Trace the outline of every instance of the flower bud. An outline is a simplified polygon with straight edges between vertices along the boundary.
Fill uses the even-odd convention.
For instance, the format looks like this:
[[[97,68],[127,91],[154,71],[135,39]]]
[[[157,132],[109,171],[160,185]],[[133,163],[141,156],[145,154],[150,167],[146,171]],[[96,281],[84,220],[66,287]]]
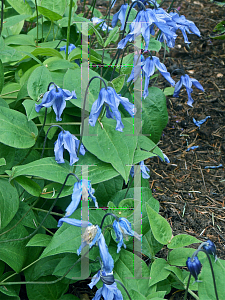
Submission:
[[[187,267],[191,274],[195,279],[197,282],[197,278],[201,270],[201,264],[197,256],[195,256],[192,260],[189,256],[186,262]]]
[[[215,258],[216,254],[216,247],[214,243],[210,240],[207,240],[208,245],[204,245],[203,248],[207,253],[213,255]]]

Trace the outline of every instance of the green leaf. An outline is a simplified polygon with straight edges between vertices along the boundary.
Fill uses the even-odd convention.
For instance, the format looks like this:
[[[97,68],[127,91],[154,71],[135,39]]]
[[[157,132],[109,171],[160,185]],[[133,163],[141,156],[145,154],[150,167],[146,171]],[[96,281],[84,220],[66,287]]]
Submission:
[[[66,292],[68,288],[68,284],[65,284],[62,280],[58,282],[53,284],[43,284],[39,285],[35,284],[30,284],[26,286],[27,294],[29,299],[36,300],[54,300],[58,299]],[[48,275],[50,276],[41,277],[38,281],[43,281],[45,282],[57,280],[57,277]]]
[[[143,119],[142,133],[145,134],[150,135],[150,139],[155,143],[157,143],[161,137],[162,131],[165,127],[167,125],[168,119],[168,115],[166,103],[166,98],[164,94],[159,88],[155,87],[150,87],[149,90],[149,95],[144,99],[142,99],[142,121]]]
[[[145,136],[143,135],[139,135],[138,138],[138,147],[142,149],[150,152],[149,155],[150,157],[152,152],[153,155],[154,154],[155,154],[163,159],[164,159],[161,149],[151,140]]]
[[[167,246],[169,249],[173,249],[190,245],[191,244],[197,243],[201,243],[201,241],[194,237],[186,234],[180,234],[175,236],[174,236],[171,241]]]
[[[11,168],[13,164],[15,155],[15,148],[10,147],[5,145],[1,143],[0,144],[0,155],[5,159],[6,163],[6,164],[1,166],[0,169],[0,174],[3,174],[5,171],[6,170]]]
[[[169,252],[168,257],[168,263],[172,265],[181,266],[186,266],[186,262],[189,256],[190,258],[196,249],[190,248],[178,248]],[[199,260],[201,261],[201,259],[205,257],[205,254],[203,252],[199,252],[198,255]]]
[[[120,75],[116,78],[115,78],[112,80],[113,86],[116,91],[116,93],[119,93],[123,87],[125,79],[125,75],[126,77],[125,73],[124,75]]]
[[[174,93],[174,87],[166,87],[163,91],[163,92],[165,95],[166,96],[172,96]]]
[[[54,157],[46,157],[48,158],[43,158],[24,165],[18,166],[13,167],[12,170],[11,179],[13,179],[17,177],[22,175],[33,176],[41,177],[42,178],[64,184],[65,179],[68,174],[73,172],[73,167],[68,164],[70,163],[66,162],[63,164],[57,164]],[[72,176],[71,175],[67,181],[66,185],[71,185],[75,183],[76,181],[75,177]]]
[[[116,26],[112,29],[114,30],[111,30],[109,34],[107,39],[104,44],[104,48],[109,45],[111,41],[115,38],[116,34],[119,32],[119,28],[120,27]]]
[[[146,300],[146,297],[144,295],[137,291],[131,289],[130,291],[129,289],[129,293],[132,298],[132,299],[145,300]]]
[[[3,228],[12,220],[16,213],[19,207],[19,199],[17,191],[14,187],[12,187],[6,179],[1,178],[0,181],[0,226],[1,230]]]
[[[69,61],[72,61],[76,59],[80,59],[81,57],[81,49],[77,47],[78,48],[73,49],[70,53],[68,57]]]
[[[10,83],[6,85],[5,85],[2,90],[0,97],[4,98],[7,103],[9,104],[15,101],[16,101],[18,93],[21,87],[18,83]]]
[[[151,230],[148,230],[146,234],[142,237],[142,252],[146,255],[151,259],[155,257],[155,254],[159,252],[162,248],[165,245],[160,244],[154,237]]]
[[[15,181],[21,186],[30,194],[34,196],[39,197],[41,193],[41,189],[39,185],[31,179],[27,177],[23,176],[19,176],[17,177],[16,177]]]
[[[148,50],[153,51],[159,52],[159,51],[161,48],[161,42],[160,42],[156,40],[152,37],[151,36],[148,48]]]
[[[31,75],[28,81],[27,87],[28,93],[31,98],[35,100],[38,100],[40,95],[47,92],[47,89],[50,82],[52,81],[51,74],[48,69],[44,66],[40,66],[34,70]]]
[[[29,121],[37,117],[45,114],[45,109],[40,110],[39,113],[36,112],[35,107],[35,102],[32,100],[27,100],[29,99],[25,100],[24,99],[23,103],[22,103],[26,111],[26,113],[28,120]],[[51,110],[50,106],[48,109],[47,107],[47,112],[48,114]]]
[[[38,6],[38,12],[52,21],[56,21],[62,19],[62,16],[61,15],[46,8],[41,6]]]
[[[42,0],[41,3],[42,6],[49,9],[50,10],[59,14],[62,15],[64,14],[66,8],[67,2],[66,0],[53,0],[55,1],[49,0]]]
[[[124,132],[120,132],[115,130],[116,124],[115,120],[105,118],[102,120],[103,130],[98,122],[94,127],[88,126],[88,117],[85,121],[85,126],[89,127],[89,135],[83,137],[83,143],[87,150],[94,154],[101,160],[111,164],[121,175],[127,183],[130,172],[131,166],[133,162],[133,157],[137,142],[137,135],[133,135],[133,122],[132,118],[123,119],[124,128]]]
[[[4,84],[4,70],[3,65],[1,59],[0,60],[0,92],[1,94]]]
[[[65,294],[58,300],[81,300],[79,298],[71,294]]]
[[[91,23],[90,23],[89,27],[94,31],[98,42],[102,47],[104,43],[104,42],[102,37],[99,32],[98,29],[96,29],[94,25]]]
[[[32,13],[31,14],[23,15],[25,14],[17,15],[7,18],[4,18],[4,22],[3,26],[4,30],[6,28],[11,27],[19,23],[24,20],[29,18]],[[14,0],[10,0],[12,1]]]
[[[76,66],[75,64],[63,59],[58,59],[53,61],[52,61],[45,65],[50,71],[61,70],[71,68],[73,69],[77,67]]]
[[[35,46],[35,41],[33,37],[31,36],[29,36],[24,34],[21,34],[17,35],[9,36],[4,40],[6,45],[28,45]]]
[[[0,166],[5,166],[6,165],[6,161],[5,158],[0,158]]]
[[[32,15],[32,11],[31,8],[27,2],[28,1],[19,0],[13,1],[15,0],[7,0],[8,3],[21,15],[27,14],[28,15]]]
[[[151,278],[149,284],[151,286],[165,279],[169,276],[170,273],[171,272],[164,268],[168,266],[169,266],[165,259],[159,258],[157,258],[153,263],[151,266],[151,270],[150,275]]]
[[[215,292],[213,282],[212,275],[208,260],[206,257],[205,259],[201,261],[202,263],[202,269],[198,279],[202,281],[198,284],[198,289],[199,299],[202,300],[216,300]],[[223,299],[225,292],[224,277],[225,279],[225,261],[220,259],[218,259],[214,264],[214,258],[211,256],[212,263],[216,281],[216,285],[218,294],[218,299]]]
[[[37,234],[33,236],[27,244],[26,246],[39,246],[44,247],[48,246],[48,245],[50,242],[52,238],[51,236],[44,234]]]
[[[156,240],[160,243],[164,245],[169,243],[172,237],[172,230],[168,222],[161,216],[156,212],[146,203],[146,209],[150,225],[152,232]]]
[[[25,115],[17,111],[8,108],[0,107],[0,142],[9,146],[16,148],[28,148],[32,147],[35,143],[36,138],[38,133],[38,130],[36,126],[32,121],[28,121]]]
[[[37,55],[44,56],[53,56],[53,57],[55,56],[60,58],[63,59],[63,58],[62,54],[58,51],[54,49],[50,48],[38,48],[34,50],[31,54],[35,56],[39,56]]]

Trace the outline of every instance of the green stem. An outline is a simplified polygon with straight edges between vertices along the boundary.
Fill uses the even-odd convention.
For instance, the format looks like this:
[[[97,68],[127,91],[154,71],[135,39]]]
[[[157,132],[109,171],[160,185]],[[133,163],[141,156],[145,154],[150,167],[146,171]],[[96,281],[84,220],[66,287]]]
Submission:
[[[37,1],[38,0],[35,0],[35,6],[37,17],[37,27],[36,25],[37,29],[37,35],[36,46],[38,46],[38,16],[39,18],[38,14]]]
[[[72,9],[73,0],[70,0],[69,13],[68,23],[67,32],[67,36],[66,51],[66,60],[68,60],[68,50],[70,38],[70,27],[71,23]]]
[[[44,41],[45,42],[46,42],[49,35],[51,31],[53,22],[51,20],[51,23],[50,28]]]
[[[175,0],[172,0],[172,1],[167,11],[168,14],[171,10],[173,6],[173,4]]]
[[[2,4],[1,7],[1,19],[0,32],[0,36],[2,31],[3,25],[4,11],[4,0],[2,0],[1,3]]]
[[[48,211],[43,209],[33,207],[32,209],[38,211],[48,213]],[[56,212],[52,212],[49,214],[58,216],[63,217],[64,215],[63,214],[55,213]]]

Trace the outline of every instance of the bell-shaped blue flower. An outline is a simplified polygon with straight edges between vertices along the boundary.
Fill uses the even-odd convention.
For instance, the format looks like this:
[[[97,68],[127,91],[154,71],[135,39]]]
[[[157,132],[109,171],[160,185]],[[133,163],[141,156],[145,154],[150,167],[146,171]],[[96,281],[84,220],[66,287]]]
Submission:
[[[192,105],[194,101],[191,96],[192,91],[193,93],[192,84],[199,89],[204,92],[204,90],[202,86],[196,79],[192,78],[191,78],[186,74],[184,75],[182,75],[179,81],[176,83],[174,92],[173,97],[179,97],[179,95],[182,85],[184,85],[186,89],[188,96],[188,100],[187,104],[192,107]]]
[[[197,280],[197,278],[201,270],[201,264],[197,256],[194,256],[193,261],[189,256],[188,259],[186,262],[187,267],[191,274],[195,279],[196,282]]]
[[[77,99],[75,92],[76,91],[72,91],[72,93],[68,90],[62,89],[55,85],[56,84],[51,84],[49,87],[49,91],[46,92],[43,97],[41,105],[40,103],[39,105],[35,104],[35,108],[36,112],[39,112],[42,107],[48,107],[46,108],[53,106],[53,109],[56,115],[56,121],[62,121],[61,116],[66,106],[66,100],[75,99]]]
[[[119,94],[117,94],[115,90],[111,87],[107,87],[107,89],[103,88],[100,90],[98,98],[93,104],[89,118],[89,123],[91,126],[95,126],[97,120],[101,112],[103,106],[105,103],[106,111],[106,117],[109,118],[116,119],[117,122],[116,129],[117,130],[122,132],[124,127],[124,126],[121,119],[121,115],[118,109],[119,104],[121,103],[127,112],[133,117],[136,112],[136,110],[133,104],[129,102],[128,98],[123,97]]]
[[[143,179],[149,179],[150,177],[151,176],[147,173],[151,171],[149,169],[146,165],[145,167],[144,161],[142,161],[138,164],[142,167],[139,168],[141,168],[141,172]],[[134,166],[132,166],[130,172],[130,174],[133,178],[134,176]]]
[[[91,21],[92,21],[94,26],[98,24],[100,24],[99,26],[99,28],[100,28],[104,31],[106,31],[108,29],[109,31],[114,29],[109,26],[107,26],[106,22],[102,19],[96,17],[92,17]],[[99,23],[103,23],[101,24]]]
[[[133,65],[135,67],[133,67],[130,75],[127,81],[128,82],[132,81],[133,79],[134,81],[134,82],[139,78],[137,77],[141,77],[141,70],[143,66],[145,63],[145,59],[143,55],[135,54],[134,57],[133,62],[134,60]]]
[[[141,235],[137,234],[136,232],[132,230],[131,225],[131,224],[127,219],[122,217],[117,221],[116,219],[113,223],[113,228],[115,232],[116,236],[116,241],[119,242],[117,246],[117,253],[119,253],[121,249],[122,245],[126,248],[126,246],[123,239],[125,238],[127,241],[128,237],[126,236],[133,236],[139,240],[141,239]]]
[[[101,230],[98,225],[90,225],[92,226],[87,226],[87,227],[83,235],[82,236],[82,240],[81,245],[77,251],[77,255],[79,256],[80,255],[83,248],[87,245],[89,245],[89,249],[91,249],[98,241],[100,237],[101,234],[102,236]]]
[[[129,4],[123,4],[120,9],[117,13],[113,15],[112,23],[111,23],[113,28],[115,27],[118,21],[118,18],[121,22],[121,26],[120,30],[123,30],[124,29],[125,21],[126,12],[128,5]]]
[[[65,149],[66,150],[69,152],[70,156],[70,165],[72,165],[78,161],[79,159],[77,156],[77,152],[79,145],[80,141],[73,135],[68,131],[61,131],[58,136],[58,138],[54,145],[54,149],[55,157],[56,162],[60,164],[65,162],[63,157],[63,153]],[[85,153],[85,149],[82,143],[81,145],[79,154],[84,155]]]
[[[170,75],[170,74],[167,70],[164,64],[160,62],[159,58],[155,56],[151,56],[153,57],[148,57],[145,62],[143,69],[145,76],[145,84],[144,93],[143,95],[145,99],[148,95],[148,89],[150,77],[154,74],[155,70],[155,68],[157,68],[167,81],[173,86],[175,85],[175,82]]]
[[[69,44],[68,49],[68,54],[71,54],[69,53],[77,47],[73,44]],[[62,47],[61,46],[60,51],[64,51],[66,55],[66,45]]]
[[[216,251],[216,247],[215,245],[211,240],[207,240],[206,243],[209,245],[203,245],[203,249],[209,254],[213,255],[215,258],[216,261],[217,259]]]
[[[72,214],[77,208],[81,200],[81,197],[85,197],[84,201],[87,201],[88,199],[88,195],[94,201],[96,209],[97,207],[98,209],[98,204],[95,196],[94,195],[95,190],[91,187],[91,182],[87,180],[83,179],[78,182],[77,181],[74,185],[72,196],[72,200],[68,207],[66,208],[66,212],[65,217],[68,217],[72,215]]]
[[[123,300],[123,297],[121,292],[117,287],[116,282],[112,283],[114,284],[107,284],[103,283],[103,287],[102,287],[97,291],[93,300],[100,300],[102,296],[104,300]],[[109,275],[107,272],[103,271],[98,271],[98,273],[94,275],[90,284],[89,285],[90,288],[92,289],[97,283],[100,279],[102,275],[105,276]]]

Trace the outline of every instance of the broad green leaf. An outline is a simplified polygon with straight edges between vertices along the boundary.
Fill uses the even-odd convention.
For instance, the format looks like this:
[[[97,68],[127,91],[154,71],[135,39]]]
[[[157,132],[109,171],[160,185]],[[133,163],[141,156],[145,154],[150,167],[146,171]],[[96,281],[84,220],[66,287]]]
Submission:
[[[8,108],[0,107],[0,142],[9,146],[16,148],[28,148],[32,147],[35,143],[36,138],[38,133],[38,130],[36,126],[32,121],[28,121],[25,115],[17,111]]]
[[[44,16],[52,21],[56,21],[62,19],[62,16],[61,15],[46,8],[41,6],[38,6],[38,12]]]
[[[148,230],[144,236],[142,238],[142,252],[146,255],[151,259],[155,257],[155,254],[159,252],[162,248],[165,245],[160,244],[154,237],[151,231],[152,230]]]
[[[67,291],[69,283],[65,284],[62,280],[58,282],[53,284],[43,284],[39,285],[35,284],[30,284],[26,286],[26,288],[27,294],[29,299],[36,300],[54,300],[58,299]],[[48,275],[50,276],[48,276],[42,277],[37,280],[39,281],[43,281],[45,282],[57,280],[57,277]]]
[[[51,74],[48,69],[44,66],[40,66],[34,70],[31,75],[28,81],[27,87],[28,93],[31,98],[35,100],[38,100],[40,95],[47,92],[47,89],[49,84],[52,80],[51,78]],[[35,107],[35,102],[34,105]]]
[[[151,37],[148,48],[148,50],[153,51],[159,52],[159,51],[161,48],[161,42],[160,42],[156,40],[152,37]]]
[[[79,298],[71,294],[65,294],[58,300],[81,300]]]
[[[14,161],[15,153],[16,149],[5,145],[1,143],[0,144],[0,156],[5,159],[6,163],[7,164],[2,164],[2,166],[0,168],[0,174],[3,174],[7,169],[11,169],[12,166]]]
[[[0,229],[4,228],[13,218],[15,215],[19,207],[19,199],[17,191],[13,186],[12,187],[8,181],[8,180],[1,178],[0,181]]]
[[[208,260],[206,257],[205,259],[201,261],[202,265],[202,269],[198,279],[202,281],[198,283],[198,291],[199,299],[202,300],[216,300],[215,292],[213,282],[212,275]],[[218,295],[218,299],[223,299],[225,294],[225,287],[224,283],[225,273],[225,261],[221,259],[219,259],[215,262],[214,263],[214,258],[211,256],[212,263],[215,276],[216,284]]]
[[[55,1],[49,0],[42,0],[41,3],[42,6],[49,9],[50,10],[59,14],[62,15],[64,14],[66,8],[67,2],[66,0],[53,0]]]
[[[4,98],[7,103],[9,104],[17,100],[18,91],[19,92],[21,87],[20,84],[16,83],[10,83],[6,85],[5,85],[2,90],[0,97]]]
[[[24,34],[21,34],[17,35],[9,36],[4,40],[6,45],[28,45],[35,46],[35,42],[33,37],[31,36],[29,36]]]
[[[157,143],[161,137],[162,131],[165,127],[167,125],[168,119],[168,115],[166,103],[166,98],[164,94],[159,88],[155,87],[150,87],[149,90],[149,95],[144,99],[142,99],[142,117],[143,121],[142,132],[144,134],[150,135],[150,139],[155,143]]]
[[[28,120],[29,121],[37,117],[45,114],[45,109],[40,110],[39,113],[36,112],[35,107],[35,101],[31,100],[27,100],[29,99],[25,100],[24,99],[23,103],[22,103],[26,111],[26,113]],[[47,108],[47,112],[48,114],[51,110],[51,108]]]
[[[15,181],[21,186],[30,194],[34,196],[39,197],[41,193],[41,189],[39,185],[36,182],[29,178],[25,176],[19,176],[17,177],[16,177]]]
[[[114,30],[111,30],[109,34],[107,39],[104,44],[104,48],[109,45],[111,41],[115,38],[116,34],[119,32],[119,28],[120,27],[116,26],[112,29]]]
[[[23,14],[19,15],[16,15],[8,18],[4,18],[4,21],[3,28],[7,28],[13,26],[30,17],[30,14],[25,15]],[[10,0],[12,1],[14,0]]]
[[[63,276],[70,268],[79,258],[76,253],[71,253],[67,255],[58,263],[53,273],[53,275],[58,276]],[[82,280],[87,278],[87,276],[89,276],[91,272],[91,267],[90,263],[88,263],[89,269],[89,271],[85,270],[85,272],[82,272],[81,268],[81,262],[78,262],[74,267],[66,276],[66,278],[71,279],[77,279]],[[81,276],[82,274],[83,273],[84,276]]]
[[[59,59],[52,61],[45,65],[50,71],[52,71],[71,68],[73,69],[77,67],[76,66],[75,64],[63,59]]]
[[[191,244],[197,243],[201,243],[201,241],[194,237],[186,234],[181,234],[174,236],[171,241],[167,246],[170,249],[181,248],[179,247],[189,246]]]
[[[80,59],[81,57],[81,49],[77,47],[78,48],[73,49],[70,53],[68,59],[70,61],[72,61],[76,59]]]
[[[48,246],[48,245],[52,238],[51,236],[44,234],[37,234],[33,236],[27,244],[26,246],[39,246],[44,247]]]
[[[134,156],[134,160],[133,163],[136,164],[151,157],[156,156],[158,155],[149,152],[138,149],[136,149],[135,152]]]
[[[166,87],[163,92],[165,95],[166,96],[172,96],[174,93],[174,87]]]
[[[27,2],[28,1],[19,0],[13,1],[15,0],[7,0],[8,3],[21,15],[27,14],[28,15],[32,15],[32,11],[31,8]]]
[[[0,60],[0,92],[1,94],[4,84],[4,70],[3,65],[1,59]]]
[[[31,54],[35,56],[39,56],[37,55],[44,56],[51,56],[55,57],[54,56],[58,57],[62,59],[63,57],[61,53],[55,49],[49,48],[40,48],[42,47],[35,49]]]
[[[154,154],[155,154],[163,159],[164,159],[161,149],[157,146],[156,145],[154,142],[145,136],[143,135],[139,135],[138,138],[138,147],[140,147],[142,149],[150,152],[150,156],[152,152]]]
[[[60,183],[64,183],[65,179],[68,174],[73,172],[73,167],[69,165],[68,161],[63,164],[59,164],[56,162],[54,157],[46,157],[48,158],[43,158],[24,165],[16,166],[12,168],[11,180],[17,177],[22,175],[33,176],[41,177],[42,178]],[[75,183],[76,181],[75,177],[71,176],[70,176],[66,183],[66,185],[71,185]]]
[[[2,63],[14,62],[19,60],[22,59],[24,59],[22,58],[26,56],[25,55],[21,53],[14,48],[9,46],[3,46],[5,47],[0,49]]]
[[[157,258],[153,263],[151,266],[151,270],[150,275],[151,278],[149,283],[150,285],[151,286],[165,279],[169,276],[170,273],[171,272],[164,268],[168,266],[169,266],[165,259],[160,258]]]
[[[150,225],[152,232],[155,238],[159,243],[164,244],[168,244],[170,241],[172,237],[172,230],[168,222],[161,216],[156,212],[146,203],[146,209]]]
[[[178,248],[173,250],[168,253],[168,259],[167,259],[169,264],[171,265],[182,266],[186,266],[186,262],[189,256],[190,258],[196,249],[190,248]],[[198,255],[199,260],[201,261],[201,259],[205,257],[205,254],[203,252],[199,252]]]
[[[112,81],[114,89],[115,87],[116,93],[119,93],[123,87],[125,79],[125,75],[119,75],[116,79],[115,77]]]
[[[121,175],[127,183],[132,163],[133,165],[133,158],[137,142],[137,135],[133,135],[133,122],[132,118],[123,119],[124,128],[124,132],[120,132],[115,130],[116,125],[116,121],[111,119],[104,118],[102,121],[103,129],[97,121],[96,127],[89,126],[89,135],[83,137],[83,143],[87,150],[94,154],[101,160],[111,164]],[[88,117],[85,121],[85,126],[88,126]]]
[[[130,292],[129,293],[132,298],[132,299],[145,300],[146,300],[146,297],[142,294],[139,292],[132,289],[128,291]]]
[[[2,106],[8,108],[9,108],[9,106],[5,100],[1,98],[0,99],[0,106]]]
[[[6,300],[20,300],[20,297],[18,296],[20,291],[20,285],[15,285],[11,284],[13,285],[8,285],[6,289],[6,286],[0,286],[0,298]],[[18,274],[15,275],[13,273],[15,272],[11,271],[6,271],[0,278],[0,280],[1,282],[7,278],[7,282],[13,282],[20,281],[21,279],[20,275]],[[2,260],[1,263],[3,263],[5,269],[5,264]],[[15,276],[11,276],[11,275],[13,275]]]
[[[0,158],[0,166],[5,166],[6,165],[6,161],[5,158]]]
[[[103,46],[104,42],[102,37],[99,32],[98,29],[95,28],[95,26],[92,26],[94,25],[90,23],[89,28],[92,28],[95,33],[95,35],[99,44],[102,46]]]

